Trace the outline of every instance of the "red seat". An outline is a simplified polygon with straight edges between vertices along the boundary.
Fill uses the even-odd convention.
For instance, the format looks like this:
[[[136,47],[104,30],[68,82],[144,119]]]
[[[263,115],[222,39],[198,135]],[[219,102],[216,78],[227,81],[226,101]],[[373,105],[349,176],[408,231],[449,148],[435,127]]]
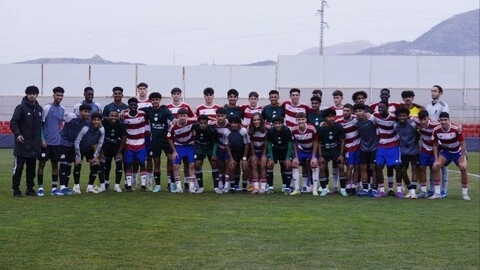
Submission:
[[[8,126],[10,125],[10,121],[8,120],[4,121],[3,120],[3,125]]]

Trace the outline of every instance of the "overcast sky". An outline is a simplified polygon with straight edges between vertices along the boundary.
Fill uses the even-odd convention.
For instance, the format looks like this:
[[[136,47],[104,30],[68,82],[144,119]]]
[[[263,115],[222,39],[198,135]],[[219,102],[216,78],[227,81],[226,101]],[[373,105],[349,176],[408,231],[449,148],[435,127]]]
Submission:
[[[321,0],[244,0],[240,1],[224,0],[184,0],[168,1],[138,0],[134,1],[118,0],[87,0],[77,1],[55,0],[0,0],[0,24],[2,28],[0,40],[0,63],[8,63],[46,57],[67,57],[88,58],[96,54],[113,61],[123,61],[162,65],[232,64],[241,64],[264,60],[276,60],[278,55],[292,55],[319,44],[319,18],[316,14],[321,5]],[[367,40],[376,44],[400,40],[412,41],[438,23],[456,14],[479,8],[478,0],[362,0],[329,0],[325,13],[325,19],[329,26],[325,33],[325,46],[356,40]]]

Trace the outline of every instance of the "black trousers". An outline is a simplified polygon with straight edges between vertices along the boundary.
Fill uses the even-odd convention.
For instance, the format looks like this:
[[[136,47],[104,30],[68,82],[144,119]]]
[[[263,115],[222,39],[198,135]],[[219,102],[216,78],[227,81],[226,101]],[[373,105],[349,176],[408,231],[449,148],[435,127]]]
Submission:
[[[33,189],[34,185],[35,185],[34,181],[36,169],[36,158],[28,158],[19,156],[15,156],[14,161],[14,173],[12,179],[12,189],[15,190],[19,190],[20,186],[20,183],[22,176],[24,165],[26,165],[26,182],[27,190],[29,189]]]

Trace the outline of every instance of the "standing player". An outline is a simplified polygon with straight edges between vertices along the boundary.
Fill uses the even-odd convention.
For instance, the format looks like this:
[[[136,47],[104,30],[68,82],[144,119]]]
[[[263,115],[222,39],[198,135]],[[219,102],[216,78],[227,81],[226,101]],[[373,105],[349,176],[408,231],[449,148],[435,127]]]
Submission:
[[[312,96],[310,99],[311,103],[311,109],[307,115],[307,122],[315,126],[317,129],[324,120],[323,115],[322,117],[322,112],[320,109],[322,101],[321,97],[316,96]]]
[[[195,132],[195,150],[194,154],[195,162],[195,172],[196,180],[198,184],[198,189],[196,189],[196,193],[203,193],[204,191],[203,173],[202,168],[204,159],[207,158],[209,162],[212,169],[212,177],[214,188],[218,188],[218,177],[217,160],[218,138],[216,131],[212,126],[208,125],[208,116],[204,115],[200,115],[198,118],[198,122],[193,124],[193,129]]]
[[[339,90],[336,90],[332,93],[334,105],[329,108],[334,109],[336,113],[335,117],[335,121],[341,119],[343,116],[343,92]],[[339,171],[337,167],[336,166],[336,162],[332,162],[332,174],[334,182],[333,185],[333,192],[338,192]]]
[[[318,89],[316,89],[312,91],[312,97],[319,97],[321,99],[323,98],[323,94],[322,90]],[[320,105],[319,110],[322,111],[325,109],[327,109],[327,107],[323,105]]]
[[[267,158],[267,133],[268,129],[265,125],[264,119],[261,114],[257,112],[253,114],[250,124],[248,128],[248,133],[250,138],[251,144],[251,155],[250,159],[251,165],[251,174],[253,185],[253,189],[252,193],[254,194],[259,193],[257,194],[273,193],[273,186],[267,185],[267,174],[266,170]],[[260,187],[259,184],[259,180],[260,182]]]
[[[173,151],[168,141],[167,137],[169,126],[169,122],[173,121],[174,117],[170,110],[164,105],[160,105],[162,95],[157,92],[153,92],[148,96],[152,106],[141,108],[140,110],[144,111],[148,117],[151,134],[151,150],[148,154],[153,160],[153,175],[155,183],[153,190],[154,193],[160,192],[161,188],[160,180],[161,178],[161,159],[162,149],[168,159],[171,159],[171,155]],[[167,165],[167,173],[170,171]]]
[[[299,183],[299,166],[303,167],[302,168],[303,182],[302,193],[307,193],[310,172],[312,171],[313,186],[312,190],[313,196],[318,196],[317,188],[318,188],[319,173],[317,156],[318,142],[317,131],[312,124],[307,124],[307,117],[305,113],[301,112],[297,114],[296,120],[299,125],[291,129],[294,151],[295,155],[292,161],[292,178],[294,186],[294,190],[289,195],[296,195],[300,194]]]
[[[273,127],[269,128],[267,135],[267,145],[268,155],[267,170],[271,170],[273,171],[275,163],[280,162],[280,170],[282,177],[282,192],[286,195],[290,194],[290,186],[292,174],[292,166],[291,162],[293,146],[292,139],[292,135],[290,130],[284,123],[284,118],[280,116],[276,116],[273,120]]]
[[[176,193],[184,193],[181,184],[179,172],[180,163],[186,160],[189,165],[189,193],[195,193],[195,171],[194,148],[195,139],[194,134],[193,125],[196,121],[188,119],[188,111],[183,108],[178,110],[177,123],[171,125],[169,132],[169,141],[170,147],[174,150],[171,156],[173,161],[174,178],[176,186]]]
[[[263,107],[262,112],[262,116],[267,126],[273,126],[273,118],[276,116],[285,117],[285,113],[284,108],[278,101],[279,101],[279,92],[276,90],[272,90],[269,92],[269,96],[270,104]]]
[[[119,115],[123,110],[124,110],[128,109],[128,105],[122,102],[123,94],[123,88],[119,87],[120,86],[116,86],[112,88],[113,102],[106,105],[102,113],[103,119],[105,119],[109,117],[110,113],[110,111],[117,111]]]
[[[106,190],[103,174],[99,174],[99,171],[103,169],[100,166],[99,156],[102,148],[105,134],[105,129],[101,126],[102,116],[100,112],[96,112],[91,115],[91,125],[83,126],[78,135],[74,143],[75,153],[75,164],[78,165],[82,163],[83,155],[90,164],[89,182],[86,191],[88,193],[100,193],[93,186],[93,185],[98,174],[99,175],[100,185],[100,192],[105,192]],[[75,185],[79,185],[79,182],[75,182]]]
[[[235,89],[231,89],[227,91],[227,94],[228,104],[225,104],[224,108],[225,108],[227,115],[227,119],[228,119],[233,116],[238,116],[242,118],[243,118],[243,113],[241,109],[237,104],[239,94],[237,90]]]
[[[240,108],[242,112],[243,116],[243,120],[242,122],[243,126],[249,127],[251,119],[254,113],[261,113],[262,111],[262,106],[258,106],[258,99],[259,95],[257,92],[253,91],[249,93],[248,98],[249,104],[241,105]]]
[[[249,151],[250,145],[250,141],[247,129],[241,126],[241,118],[237,116],[232,116],[229,121],[230,125],[230,129],[226,129],[223,135],[223,140],[225,144],[225,148],[229,158],[228,171],[230,182],[225,182],[224,193],[238,190],[238,187],[240,179],[236,177],[237,171],[236,172],[237,166],[241,164],[243,182],[242,185],[243,185],[242,190],[246,192],[246,185],[249,175],[248,171],[249,169],[247,157]],[[232,177],[235,177],[235,189],[230,189]]]
[[[214,179],[215,183],[214,182],[215,192],[219,194],[223,193],[223,182],[229,182],[229,176],[226,168],[228,160],[228,155],[225,148],[225,143],[223,135],[230,126],[226,117],[226,111],[223,107],[216,110],[216,120],[210,124],[216,130],[218,142],[217,159],[218,179]]]
[[[34,184],[36,161],[41,152],[41,140],[42,118],[42,108],[38,103],[37,99],[39,92],[38,86],[28,86],[25,90],[25,97],[23,97],[21,104],[17,105],[10,121],[10,127],[15,138],[15,142],[13,151],[14,157],[14,173],[12,177],[12,182],[13,196],[18,197],[24,196],[20,190],[20,183],[24,166],[26,163],[26,196],[36,196]]]
[[[153,167],[153,158],[151,154],[151,141],[150,126],[147,121],[145,128],[145,146],[147,155],[146,158],[146,185],[148,190],[152,190],[152,183],[153,173],[152,175]],[[152,106],[151,102],[148,97],[148,84],[142,82],[137,85],[138,105],[138,109],[146,108]],[[132,166],[133,170],[132,177],[132,189],[135,190],[137,185],[138,172],[139,168],[139,164],[135,160]]]
[[[64,89],[58,86],[53,89],[53,102],[48,104],[43,107],[42,122],[43,122],[42,129],[42,144],[41,153],[39,160],[37,175],[38,183],[38,196],[44,196],[43,183],[43,172],[47,161],[50,160],[51,165],[52,187],[51,196],[57,196],[64,195],[57,189],[59,176],[58,165],[61,154],[59,148],[60,148],[61,138],[60,132],[62,129],[65,122],[64,117],[65,113],[65,109],[61,104],[64,94]]]
[[[297,125],[296,118],[297,113],[302,112],[306,114],[310,113],[309,112],[309,107],[305,104],[301,102],[300,101],[300,93],[301,91],[297,88],[292,88],[290,91],[290,101],[285,101],[282,105],[285,111],[285,123],[287,127],[291,128]]]
[[[91,112],[89,113],[93,114],[95,112],[100,112],[101,114],[102,110],[101,105],[98,103],[93,101],[94,97],[94,89],[91,87],[86,87],[84,90],[84,100],[74,105],[73,111],[77,116],[77,118],[80,114],[80,106],[83,104],[89,105],[91,108]]]
[[[438,85],[434,85],[431,89],[431,94],[432,102],[425,105],[425,109],[428,111],[430,119],[437,122],[440,120],[440,113],[445,112],[449,113],[449,108],[448,104],[444,101],[440,99],[443,94],[443,88]],[[441,197],[447,197],[449,172],[447,166],[441,169],[442,178]],[[430,186],[430,190],[433,191],[434,186]]]
[[[196,115],[199,116],[203,114],[207,115],[209,118],[210,122],[215,121],[216,114],[216,110],[221,107],[213,102],[214,98],[214,89],[210,87],[206,87],[203,92],[205,101],[205,103],[201,105],[199,105],[196,109]]]
[[[132,173],[133,175],[132,166],[134,162],[138,162],[140,170],[141,182],[141,192],[147,192],[146,183],[146,173],[145,162],[147,154],[145,142],[146,138],[145,134],[148,123],[147,114],[143,111],[138,109],[138,98],[133,97],[128,100],[129,109],[123,112],[122,118],[126,129],[126,137],[124,159],[126,182],[126,192],[132,192]]]
[[[122,192],[120,185],[121,179],[123,175],[123,156],[126,137],[126,131],[122,121],[120,123],[119,116],[119,112],[116,110],[110,110],[107,118],[102,120],[102,125],[105,130],[105,136],[101,154],[101,158],[100,162],[104,171],[105,187],[108,191],[110,184],[110,173],[113,159],[115,163],[115,181],[114,192]]]
[[[460,170],[461,174],[462,196],[464,200],[470,201],[468,193],[468,182],[467,165],[466,146],[463,133],[460,130],[459,126],[455,125],[450,122],[449,113],[443,112],[439,114],[440,126],[437,126],[433,131],[433,149],[435,160],[433,167],[434,170],[435,192],[429,199],[434,199],[441,198],[440,190],[440,174],[441,168],[446,166],[453,161]],[[443,148],[439,149],[439,144],[441,143],[442,147]]]
[[[415,94],[413,91],[409,90],[407,91],[403,91],[401,94],[403,101],[404,108],[405,106],[409,111],[409,116],[412,117],[418,117],[418,115],[419,111],[423,108],[421,106],[413,102],[415,95]]]

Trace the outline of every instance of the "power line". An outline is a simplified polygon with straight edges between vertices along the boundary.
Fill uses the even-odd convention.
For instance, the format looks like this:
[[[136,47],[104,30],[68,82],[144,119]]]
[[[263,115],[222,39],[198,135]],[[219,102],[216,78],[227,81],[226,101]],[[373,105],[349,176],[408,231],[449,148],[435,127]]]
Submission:
[[[325,21],[324,18],[325,7],[328,7],[327,1],[325,0],[321,0],[321,9],[317,10],[317,15],[321,16],[320,17],[320,28],[319,47],[319,55],[323,55],[324,47],[324,29],[329,26],[328,25]]]

